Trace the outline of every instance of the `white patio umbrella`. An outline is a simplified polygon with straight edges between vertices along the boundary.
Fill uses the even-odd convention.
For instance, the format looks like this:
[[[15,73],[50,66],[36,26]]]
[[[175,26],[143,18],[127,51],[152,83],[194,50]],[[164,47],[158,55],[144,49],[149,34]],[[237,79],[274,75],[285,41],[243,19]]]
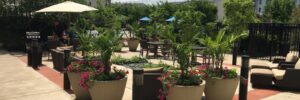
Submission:
[[[64,2],[50,6],[37,11],[36,11],[37,13],[44,12],[78,12],[78,13],[87,11],[91,11],[98,10],[98,9],[85,5],[77,3],[70,1],[66,1]]]

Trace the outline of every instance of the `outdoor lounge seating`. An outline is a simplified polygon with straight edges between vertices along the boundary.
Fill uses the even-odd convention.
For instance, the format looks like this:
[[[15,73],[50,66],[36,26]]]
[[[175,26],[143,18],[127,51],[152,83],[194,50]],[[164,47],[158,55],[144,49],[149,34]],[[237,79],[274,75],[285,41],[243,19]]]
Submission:
[[[53,62],[54,69],[58,70],[59,71],[63,71],[64,65],[64,53],[61,51],[55,49],[51,49],[51,53]]]
[[[292,53],[288,53],[285,59],[274,59],[274,61],[272,62],[268,62],[265,66],[261,66],[255,65],[256,66],[251,66],[251,68],[260,68],[275,69],[283,69],[279,67],[286,66],[287,64],[289,65],[293,65],[297,62],[299,58],[293,54]]]
[[[57,41],[53,39],[49,39],[47,42],[48,58],[49,60],[49,56],[52,49],[56,49],[59,45],[60,44],[59,41]],[[47,38],[51,38],[53,37],[49,37]]]
[[[274,76],[272,70],[260,68],[254,68],[256,69],[252,69],[251,72],[250,79],[253,87],[268,87],[272,86],[272,81]]]
[[[280,69],[272,69],[272,70],[274,74],[275,78],[274,83],[275,81],[275,86],[277,86],[281,88],[288,89],[293,89],[300,90],[300,78],[299,80],[300,72],[300,60],[298,60],[298,61],[294,66],[294,68],[292,64],[289,65],[287,64]]]
[[[274,85],[280,88],[285,89],[300,89],[300,81],[298,78],[299,75],[300,77],[300,60],[298,60],[296,64],[292,63],[288,63],[288,62],[279,64],[278,68],[272,68],[265,66],[261,66],[255,65],[251,66],[251,72],[250,79],[251,77],[251,82],[254,87],[259,86],[268,86],[272,85],[272,78],[275,84]]]

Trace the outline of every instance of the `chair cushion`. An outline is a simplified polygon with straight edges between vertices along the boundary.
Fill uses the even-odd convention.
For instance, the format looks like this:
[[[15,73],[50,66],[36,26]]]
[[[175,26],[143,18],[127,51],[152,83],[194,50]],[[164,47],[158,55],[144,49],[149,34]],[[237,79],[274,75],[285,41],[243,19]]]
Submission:
[[[287,62],[296,62],[298,60],[296,56],[294,54],[290,53],[288,53],[285,60]]]
[[[278,68],[278,63],[267,62],[267,64],[270,69],[274,69]]]
[[[299,59],[295,65],[295,69],[300,69],[300,61]]]
[[[278,80],[282,80],[285,74],[286,70],[272,69],[272,71],[274,74],[275,79]]]
[[[251,74],[258,74],[269,75],[273,75],[273,73],[270,69],[258,68],[253,68],[255,69],[251,69]]]

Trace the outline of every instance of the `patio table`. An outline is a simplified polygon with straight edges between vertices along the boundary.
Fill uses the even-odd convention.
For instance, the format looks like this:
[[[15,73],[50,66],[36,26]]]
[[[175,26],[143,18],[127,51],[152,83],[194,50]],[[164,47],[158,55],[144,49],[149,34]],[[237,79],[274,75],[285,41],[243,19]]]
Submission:
[[[158,49],[157,51],[158,47],[159,46],[167,44],[161,41],[150,41],[152,42],[147,42],[149,47],[150,46],[152,45],[154,48],[154,57],[155,59],[158,55],[157,56]]]
[[[195,54],[196,51],[200,51],[205,49],[207,48],[202,46],[196,45],[192,47],[192,58],[191,62],[193,63],[197,62],[197,58]]]

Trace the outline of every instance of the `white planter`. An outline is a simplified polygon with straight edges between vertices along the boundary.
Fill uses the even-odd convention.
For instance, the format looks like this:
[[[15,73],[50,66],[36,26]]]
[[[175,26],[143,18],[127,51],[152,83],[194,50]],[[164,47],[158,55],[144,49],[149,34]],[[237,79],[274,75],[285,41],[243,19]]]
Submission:
[[[90,85],[89,90],[92,100],[122,100],[125,89],[126,84],[127,80],[127,77],[124,78],[120,80],[106,81],[91,81],[88,83],[89,87]]]
[[[167,100],[201,100],[204,90],[206,82],[203,80],[202,84],[201,84],[197,86],[182,86],[176,85],[172,87],[170,87],[169,92],[169,96],[167,96]]]
[[[237,88],[239,81],[239,75],[237,78],[229,79],[215,79],[209,78],[205,79],[207,83],[206,85],[205,92],[205,99],[208,100],[232,100],[233,97]]]

